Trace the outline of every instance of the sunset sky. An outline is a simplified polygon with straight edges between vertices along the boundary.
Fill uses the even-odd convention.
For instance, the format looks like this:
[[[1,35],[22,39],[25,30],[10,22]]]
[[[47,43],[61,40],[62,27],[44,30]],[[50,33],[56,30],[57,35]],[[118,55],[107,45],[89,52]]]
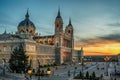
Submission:
[[[0,0],[0,31],[1,35],[5,30],[10,33],[14,32],[14,34],[17,30],[17,27],[19,23],[23,20],[24,20],[27,9],[28,7],[29,9],[30,19],[35,25],[38,33],[39,33],[42,35],[53,35],[54,33],[54,25],[55,17],[57,16],[58,6],[60,6],[61,14],[62,17],[64,22],[64,29],[67,24],[68,24],[69,18],[70,16],[71,18],[73,27],[74,27],[75,48],[76,49],[80,49],[80,47],[83,47],[85,56],[86,55],[114,55],[120,53],[120,0]]]

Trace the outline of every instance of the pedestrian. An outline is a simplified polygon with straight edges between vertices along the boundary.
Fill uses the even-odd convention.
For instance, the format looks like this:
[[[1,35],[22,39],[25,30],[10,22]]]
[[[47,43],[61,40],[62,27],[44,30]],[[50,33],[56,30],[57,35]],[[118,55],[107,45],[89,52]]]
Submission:
[[[70,78],[70,70],[68,70],[68,75]]]
[[[53,76],[54,74],[54,69],[53,71]]]
[[[75,78],[76,71],[77,70],[74,70],[73,75]]]
[[[56,65],[56,71],[58,69]]]

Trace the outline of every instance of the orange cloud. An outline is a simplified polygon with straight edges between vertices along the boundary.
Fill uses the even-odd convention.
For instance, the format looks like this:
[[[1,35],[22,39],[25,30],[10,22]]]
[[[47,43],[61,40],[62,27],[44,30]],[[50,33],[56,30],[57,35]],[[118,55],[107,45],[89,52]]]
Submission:
[[[115,55],[119,53],[120,53],[120,43],[119,42],[109,41],[106,40],[106,41],[97,42],[92,44],[89,44],[77,45],[78,46],[74,48],[76,49],[80,49],[81,46],[84,47],[84,55]]]

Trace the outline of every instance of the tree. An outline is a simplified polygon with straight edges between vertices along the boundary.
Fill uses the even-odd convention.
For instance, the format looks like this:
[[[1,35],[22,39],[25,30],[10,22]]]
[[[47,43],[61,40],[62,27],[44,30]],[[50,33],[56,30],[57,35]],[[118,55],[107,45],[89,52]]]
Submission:
[[[44,76],[45,73],[43,69],[41,72],[41,76]]]
[[[11,54],[9,62],[9,66],[13,73],[14,72],[21,73],[21,72],[25,72],[25,71],[28,66],[28,56],[26,55],[22,44],[19,45],[19,46],[15,48]]]
[[[86,74],[86,78],[89,78],[89,72],[87,70]]]
[[[95,72],[92,73],[92,78],[96,78]]]
[[[82,78],[83,78],[83,75],[81,71],[80,70],[79,77]]]

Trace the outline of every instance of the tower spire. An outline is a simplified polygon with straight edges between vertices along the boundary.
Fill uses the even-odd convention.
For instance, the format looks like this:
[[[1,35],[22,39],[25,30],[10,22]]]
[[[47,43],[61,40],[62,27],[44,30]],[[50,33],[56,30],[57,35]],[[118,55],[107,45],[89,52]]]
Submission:
[[[58,13],[57,18],[61,18],[60,11],[60,6],[58,9]]]
[[[69,18],[69,22],[68,26],[72,26],[71,22],[71,18]]]
[[[25,16],[27,20],[29,17],[29,13],[28,12],[29,8],[28,7],[27,12]]]
[[[7,34],[7,32],[5,28],[4,34]]]

